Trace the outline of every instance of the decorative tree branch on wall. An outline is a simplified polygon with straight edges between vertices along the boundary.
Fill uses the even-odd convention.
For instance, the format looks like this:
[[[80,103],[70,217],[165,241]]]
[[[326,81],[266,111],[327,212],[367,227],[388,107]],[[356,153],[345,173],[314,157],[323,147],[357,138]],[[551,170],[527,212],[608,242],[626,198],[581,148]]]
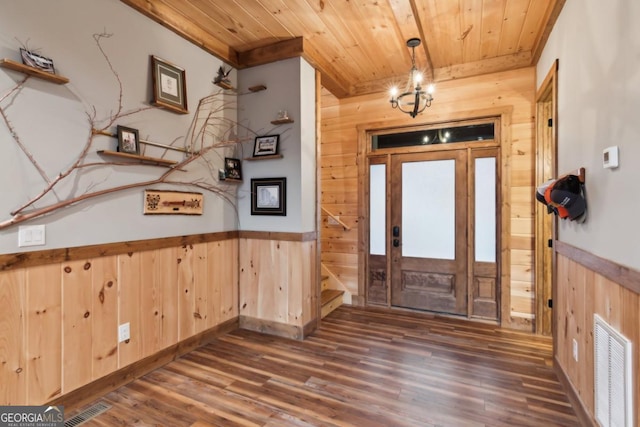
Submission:
[[[44,181],[44,186],[41,191],[17,208],[10,212],[10,218],[0,222],[0,230],[51,213],[55,211],[90,199],[121,191],[161,184],[171,184],[198,188],[216,194],[236,208],[232,193],[219,186],[217,179],[217,169],[213,163],[215,157],[224,158],[215,151],[243,142],[235,136],[236,122],[224,117],[225,110],[233,109],[232,103],[224,101],[221,90],[200,100],[185,139],[185,158],[178,162],[155,178],[97,190],[90,188],[79,194],[75,192],[67,197],[40,206],[39,202],[48,194],[52,193],[62,182],[69,179],[83,170],[108,166],[140,166],[140,164],[113,161],[95,162],[87,162],[87,156],[92,150],[96,137],[112,134],[108,131],[120,120],[146,110],[156,108],[151,106],[125,111],[123,105],[123,84],[109,57],[102,46],[102,40],[110,37],[111,33],[94,34],[95,43],[116,80],[119,88],[118,94],[117,107],[106,120],[99,120],[95,106],[86,111],[89,131],[86,142],[71,165],[53,177],[49,176],[22,139],[6,111],[30,77],[29,74],[6,93],[0,96],[0,117],[14,141]],[[186,171],[198,161],[205,172],[200,177],[180,179],[180,173]],[[176,144],[180,138],[176,138],[169,146]],[[160,158],[164,158],[167,153],[166,148]],[[254,133],[249,129],[244,129],[248,133]]]

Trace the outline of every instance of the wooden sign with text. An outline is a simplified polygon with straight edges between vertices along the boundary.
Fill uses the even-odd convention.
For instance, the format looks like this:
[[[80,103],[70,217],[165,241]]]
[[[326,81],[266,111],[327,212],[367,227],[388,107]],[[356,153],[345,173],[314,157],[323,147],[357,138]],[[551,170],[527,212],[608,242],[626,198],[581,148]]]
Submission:
[[[172,214],[195,215],[201,215],[203,211],[203,193],[156,190],[145,190],[144,197],[144,214]]]

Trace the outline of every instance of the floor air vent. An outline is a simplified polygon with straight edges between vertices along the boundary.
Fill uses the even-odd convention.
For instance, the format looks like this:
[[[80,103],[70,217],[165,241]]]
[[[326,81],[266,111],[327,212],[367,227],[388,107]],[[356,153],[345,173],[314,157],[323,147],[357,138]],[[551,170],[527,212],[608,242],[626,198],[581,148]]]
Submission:
[[[79,426],[110,409],[112,406],[101,402],[99,402],[91,406],[86,409],[80,413],[65,421],[64,426],[67,427],[74,427]]]
[[[607,324],[597,313],[594,317],[595,373],[595,413],[597,422],[603,427],[619,426],[626,427],[632,427],[633,423],[632,389],[633,385],[631,361],[632,359],[631,342],[608,324]]]

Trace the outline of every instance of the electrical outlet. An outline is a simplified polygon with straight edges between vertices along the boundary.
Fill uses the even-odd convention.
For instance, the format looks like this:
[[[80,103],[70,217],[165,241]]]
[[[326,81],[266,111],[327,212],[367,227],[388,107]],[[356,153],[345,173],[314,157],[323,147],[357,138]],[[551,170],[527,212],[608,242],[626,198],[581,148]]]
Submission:
[[[127,323],[121,324],[118,329],[118,342],[122,342],[126,341],[130,339],[130,325],[127,321]]]
[[[578,344],[576,340],[577,339],[573,339],[573,357],[576,362],[578,362]]]

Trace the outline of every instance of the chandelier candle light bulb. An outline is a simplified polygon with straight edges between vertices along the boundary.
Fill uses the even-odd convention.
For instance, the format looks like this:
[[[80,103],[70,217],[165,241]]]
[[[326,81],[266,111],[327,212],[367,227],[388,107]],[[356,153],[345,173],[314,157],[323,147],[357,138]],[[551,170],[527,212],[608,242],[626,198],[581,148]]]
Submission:
[[[431,83],[425,92],[421,86],[423,75],[418,70],[415,64],[415,48],[421,44],[421,40],[417,38],[412,38],[407,41],[407,46],[412,49],[412,64],[405,92],[398,94],[398,87],[393,87],[390,92],[391,97],[390,102],[393,108],[398,108],[399,110],[408,114],[414,118],[428,107],[430,107],[433,96],[434,87]]]

